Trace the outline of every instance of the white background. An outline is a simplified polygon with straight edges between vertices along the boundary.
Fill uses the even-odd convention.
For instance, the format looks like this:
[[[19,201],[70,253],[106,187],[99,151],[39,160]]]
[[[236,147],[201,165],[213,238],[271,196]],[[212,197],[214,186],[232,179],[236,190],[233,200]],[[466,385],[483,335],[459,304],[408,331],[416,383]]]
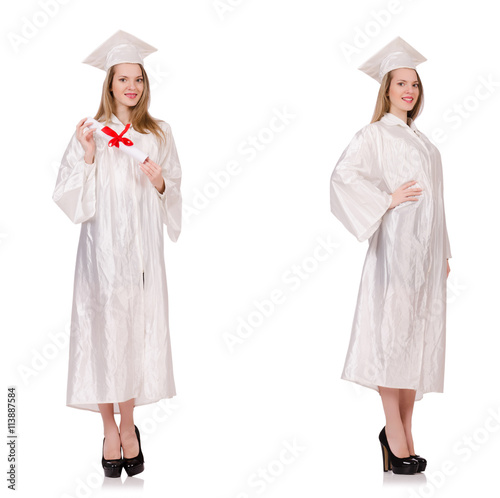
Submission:
[[[88,497],[99,496],[201,496],[226,498],[324,496],[484,496],[496,488],[500,418],[498,352],[498,161],[500,72],[498,16],[493,13],[494,2],[423,1],[221,0],[219,10],[211,0],[163,1],[32,0],[5,4],[2,19],[2,142],[0,246],[1,270],[1,321],[6,385],[18,386],[18,496]],[[160,49],[145,64],[153,84],[152,115],[167,121],[172,127],[183,169],[182,193],[189,208],[178,243],[165,242],[174,371],[178,395],[174,399],[136,409],[136,423],[141,429],[147,470],[133,479],[104,480],[100,466],[102,426],[99,414],[65,407],[69,325],[78,230],[51,199],[58,165],[78,120],[97,111],[104,73],[79,62],[119,28],[128,31]],[[395,36],[401,36],[429,59],[418,68],[425,90],[425,109],[415,124],[431,139],[442,128],[445,138],[435,142],[442,153],[448,226],[453,256],[448,284],[447,362],[444,394],[427,394],[416,404],[414,418],[415,449],[430,462],[424,475],[404,477],[383,473],[377,434],[385,423],[380,398],[374,391],[340,380],[367,242],[360,245],[329,212],[329,180],[333,167],[355,132],[370,121],[379,85],[355,68]],[[240,167],[223,188],[211,178],[232,160]],[[256,326],[230,350],[226,337],[238,337],[237,325],[250,317]],[[271,135],[266,129],[277,111],[291,115],[282,130]],[[262,305],[281,290],[282,301],[259,315],[256,302]],[[261,136],[260,150],[247,153],[250,136]],[[299,266],[304,278],[286,279]],[[315,250],[320,243],[332,245],[330,253]],[[295,456],[284,450],[287,444],[298,448]],[[212,196],[202,206],[202,192]],[[349,57],[341,47],[355,48]],[[2,468],[7,470],[7,445]],[[5,412],[1,431],[6,433]]]

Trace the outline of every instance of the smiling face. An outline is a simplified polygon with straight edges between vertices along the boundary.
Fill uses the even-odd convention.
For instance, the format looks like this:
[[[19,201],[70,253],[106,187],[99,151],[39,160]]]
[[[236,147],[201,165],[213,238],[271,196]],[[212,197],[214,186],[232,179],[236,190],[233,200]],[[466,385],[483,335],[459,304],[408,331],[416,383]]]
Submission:
[[[111,89],[114,99],[115,106],[124,106],[128,108],[135,106],[139,102],[144,90],[144,81],[141,68],[139,64],[125,63],[114,65],[114,72]]]
[[[392,73],[392,79],[389,88],[388,94],[390,102],[390,108],[389,112],[396,115],[406,122],[407,116],[407,112],[412,110],[418,100],[419,92],[419,85],[416,72],[414,69],[404,68],[394,69]]]

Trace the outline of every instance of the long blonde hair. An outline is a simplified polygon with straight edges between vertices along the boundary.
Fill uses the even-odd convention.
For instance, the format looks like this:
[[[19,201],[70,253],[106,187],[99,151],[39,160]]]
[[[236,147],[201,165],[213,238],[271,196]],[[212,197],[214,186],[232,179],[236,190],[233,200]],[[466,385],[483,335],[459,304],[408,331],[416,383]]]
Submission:
[[[151,96],[149,80],[145,70],[141,64],[138,64],[141,69],[144,85],[143,92],[137,104],[131,108],[131,123],[134,129],[140,133],[153,133],[161,142],[166,140],[165,134],[159,125],[156,119],[151,116],[148,111]],[[106,124],[111,121],[111,116],[114,111],[114,98],[111,91],[113,79],[115,72],[115,66],[111,66],[108,70],[103,85],[100,104],[96,115],[94,119],[99,120],[104,116]]]
[[[393,70],[385,74],[381,83],[371,123],[378,121],[390,110],[389,88],[393,77]],[[409,111],[407,117],[413,120],[420,114],[423,109],[424,97],[424,92],[421,80],[417,71],[415,71],[419,87],[419,95],[413,109]]]

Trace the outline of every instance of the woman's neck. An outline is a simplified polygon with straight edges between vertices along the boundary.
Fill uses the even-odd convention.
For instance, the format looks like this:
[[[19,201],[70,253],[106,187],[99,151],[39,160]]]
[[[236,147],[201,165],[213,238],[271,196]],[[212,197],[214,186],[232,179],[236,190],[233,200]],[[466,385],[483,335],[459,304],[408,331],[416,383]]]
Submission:
[[[125,125],[129,123],[130,123],[131,113],[130,109],[128,107],[122,106],[116,106],[113,112],[118,119]]]
[[[400,119],[405,123],[408,124],[408,118],[407,111],[401,110],[393,106],[391,106],[390,113],[393,114]]]

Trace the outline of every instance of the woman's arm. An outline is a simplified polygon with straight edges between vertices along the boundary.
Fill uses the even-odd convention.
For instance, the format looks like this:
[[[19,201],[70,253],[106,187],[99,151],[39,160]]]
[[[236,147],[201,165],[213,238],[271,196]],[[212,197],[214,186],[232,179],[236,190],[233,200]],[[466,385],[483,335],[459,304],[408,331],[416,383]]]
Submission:
[[[356,133],[354,137],[341,156],[331,176],[330,187],[330,203],[332,212],[353,235],[360,241],[368,239],[379,227],[382,217],[393,201],[391,194],[382,190],[378,186],[381,182],[381,172],[378,165],[380,162],[373,132],[368,125]]]
[[[165,189],[165,183],[162,174],[162,168],[148,157],[143,163],[139,163],[140,168],[146,175],[159,194],[163,194]]]
[[[146,169],[150,167],[151,178],[152,182],[156,189],[156,193],[160,206],[162,221],[167,227],[167,231],[170,238],[173,242],[177,241],[181,231],[182,211],[182,198],[180,189],[182,173],[180,164],[174,140],[170,126],[164,122],[160,123],[166,135],[166,141],[161,143],[160,147],[158,164],[148,159],[143,164]]]
[[[77,126],[75,133],[71,139],[62,159],[53,195],[53,199],[56,203],[65,213],[73,223],[81,223],[88,220],[95,214],[96,198],[96,189],[95,176],[96,172],[95,151],[95,143],[93,139],[93,133],[84,133],[83,120]],[[82,146],[82,139],[87,144]]]

